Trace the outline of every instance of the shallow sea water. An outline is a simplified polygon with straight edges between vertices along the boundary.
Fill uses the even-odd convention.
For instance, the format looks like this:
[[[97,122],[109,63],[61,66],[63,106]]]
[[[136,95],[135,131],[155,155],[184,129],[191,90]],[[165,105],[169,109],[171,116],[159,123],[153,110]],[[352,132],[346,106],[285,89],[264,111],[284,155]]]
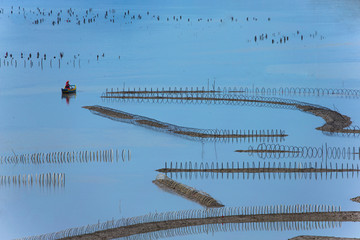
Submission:
[[[106,89],[116,88],[209,87],[279,87],[360,88],[360,19],[357,13],[360,7],[359,1],[297,1],[290,3],[286,1],[181,1],[152,1],[145,4],[141,1],[70,1],[58,2],[41,0],[36,2],[0,1],[5,14],[0,14],[0,84],[0,156],[9,156],[16,154],[117,149],[131,150],[131,161],[115,163],[86,163],[27,165],[1,165],[0,175],[36,174],[50,172],[66,173],[66,187],[48,188],[0,185],[0,239],[11,239],[52,232],[113,219],[144,215],[148,213],[189,209],[203,209],[200,205],[164,191],[151,182],[157,177],[156,169],[163,168],[165,162],[270,162],[279,161],[275,159],[266,160],[233,151],[257,146],[260,142],[200,142],[100,117],[80,107],[94,105],[102,105],[181,126],[208,129],[283,129],[289,136],[280,144],[298,146],[319,146],[359,147],[359,138],[352,137],[328,136],[314,129],[324,124],[321,118],[298,111],[273,108],[215,104],[144,103],[133,101],[106,100],[99,98]],[[360,210],[360,206],[348,199],[359,195],[359,178],[303,179],[245,178],[219,178],[173,178],[175,180],[206,192],[227,206],[249,206],[315,204],[335,205],[350,211]],[[304,231],[261,231],[213,233],[175,237],[189,239],[287,239],[300,235],[319,235],[345,237],[360,237],[359,223],[343,223],[342,228]],[[78,26],[73,22],[52,26],[49,17],[44,17],[45,22],[38,25],[31,24],[36,16],[10,15],[11,6],[35,11],[37,7],[47,10],[71,9],[82,14],[90,7],[101,16],[97,22]],[[360,125],[359,99],[329,96],[321,97],[286,96],[284,97],[329,107],[351,117],[355,125]],[[36,54],[37,50],[48,55],[42,71],[35,57],[33,67],[24,66],[19,52]],[[254,35],[279,33],[291,39],[285,44],[271,44],[271,40],[254,42]],[[67,79],[78,86],[78,94],[67,102],[59,92]],[[18,62],[18,67],[3,65],[5,52],[13,53]],[[128,9],[136,16],[142,14],[142,20],[123,20],[123,12]],[[115,8],[115,24],[104,19],[104,12]],[[279,159],[280,163],[289,161],[321,163],[321,159]],[[340,160],[327,160],[333,163],[358,164],[360,161]],[[59,69],[56,61],[60,52],[65,52]],[[54,55],[58,56],[50,69],[49,60]],[[174,15],[182,15],[182,21],[171,20]],[[297,34],[298,30],[305,36],[302,42]],[[96,61],[96,54],[105,55]]]

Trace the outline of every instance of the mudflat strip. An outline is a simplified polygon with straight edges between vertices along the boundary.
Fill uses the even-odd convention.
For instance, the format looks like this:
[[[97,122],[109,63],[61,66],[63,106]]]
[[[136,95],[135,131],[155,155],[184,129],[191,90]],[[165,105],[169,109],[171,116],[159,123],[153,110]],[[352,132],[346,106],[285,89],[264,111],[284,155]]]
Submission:
[[[112,111],[109,111],[106,109],[95,106],[83,106],[83,108],[93,111],[95,111],[102,114],[106,115],[110,117],[113,117],[123,119],[133,119],[133,116],[129,114]]]
[[[281,131],[274,130],[265,132],[249,131],[247,135],[246,131],[242,131],[244,132],[231,130],[221,131],[222,130],[203,129],[198,129],[179,126],[138,115],[132,114],[125,112],[105,107],[99,106],[83,106],[83,108],[87,109],[93,112],[98,115],[125,122],[162,131],[186,137],[198,138],[203,139],[215,139],[222,138],[220,139],[243,138],[280,138],[288,136]]]
[[[262,104],[266,104],[284,106],[292,107],[301,111],[309,113],[324,119],[326,123],[323,126],[315,128],[318,130],[327,132],[338,133],[360,133],[360,129],[345,129],[352,124],[350,117],[343,115],[338,112],[332,110],[325,107],[309,104],[302,102],[298,102],[293,100],[269,98],[257,98],[252,99],[248,97],[242,96],[236,97],[238,98],[223,96],[225,97],[198,96],[183,96],[171,95],[167,96],[149,95],[144,94],[142,95],[135,95],[127,96],[129,95],[111,96],[103,96],[103,98],[110,98],[133,99],[151,99],[155,100],[158,99],[181,100],[189,101],[193,100],[196,101],[233,102]]]
[[[224,207],[224,205],[220,203],[208,194],[204,192],[195,189],[186,185],[177,182],[166,176],[160,173],[156,180],[153,181],[154,185],[155,184],[163,190],[173,192],[188,199],[196,202],[206,207],[211,208]]]
[[[60,238],[64,240],[99,240],[112,239],[146,233],[171,229],[212,224],[241,223],[279,222],[302,222],[306,221],[323,222],[323,221],[330,222],[360,222],[360,212],[349,211],[347,212],[334,212],[300,213],[276,214],[241,215],[227,216],[203,218],[187,219],[172,220],[157,222],[142,223],[116,228],[100,231],[94,233],[71,237]]]
[[[310,113],[316,116],[318,116],[324,119],[326,123],[323,126],[315,128],[318,130],[328,132],[350,133],[360,133],[360,130],[352,129],[344,129],[352,124],[352,122],[349,116],[343,115],[338,112],[325,108],[321,108],[317,107],[300,105],[296,105],[297,108],[302,111]]]
[[[288,240],[360,240],[360,238],[349,238],[337,237],[321,236],[299,236],[295,237]]]

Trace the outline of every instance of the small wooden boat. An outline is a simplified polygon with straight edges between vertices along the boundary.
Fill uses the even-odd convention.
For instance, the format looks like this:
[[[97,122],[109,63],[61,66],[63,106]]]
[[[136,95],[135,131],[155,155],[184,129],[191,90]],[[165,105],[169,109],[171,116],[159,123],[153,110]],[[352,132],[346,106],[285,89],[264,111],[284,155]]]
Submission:
[[[63,94],[64,94],[76,93],[76,85],[70,85],[70,88],[63,88],[61,89]]]

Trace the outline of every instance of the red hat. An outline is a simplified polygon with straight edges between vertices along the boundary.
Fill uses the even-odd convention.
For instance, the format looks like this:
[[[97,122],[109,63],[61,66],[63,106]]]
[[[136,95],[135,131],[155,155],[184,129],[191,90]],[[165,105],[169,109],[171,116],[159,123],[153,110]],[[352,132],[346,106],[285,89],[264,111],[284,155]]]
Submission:
[[[68,81],[65,83],[69,83],[69,79]]]

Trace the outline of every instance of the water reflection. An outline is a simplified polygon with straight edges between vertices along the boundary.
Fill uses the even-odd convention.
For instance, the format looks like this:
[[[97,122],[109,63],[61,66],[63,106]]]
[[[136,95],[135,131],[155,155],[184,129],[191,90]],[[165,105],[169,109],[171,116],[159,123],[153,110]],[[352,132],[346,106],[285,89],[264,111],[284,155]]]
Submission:
[[[76,93],[62,93],[61,98],[62,99],[66,99],[66,103],[69,104],[70,104],[70,99],[75,99],[76,97]]]

